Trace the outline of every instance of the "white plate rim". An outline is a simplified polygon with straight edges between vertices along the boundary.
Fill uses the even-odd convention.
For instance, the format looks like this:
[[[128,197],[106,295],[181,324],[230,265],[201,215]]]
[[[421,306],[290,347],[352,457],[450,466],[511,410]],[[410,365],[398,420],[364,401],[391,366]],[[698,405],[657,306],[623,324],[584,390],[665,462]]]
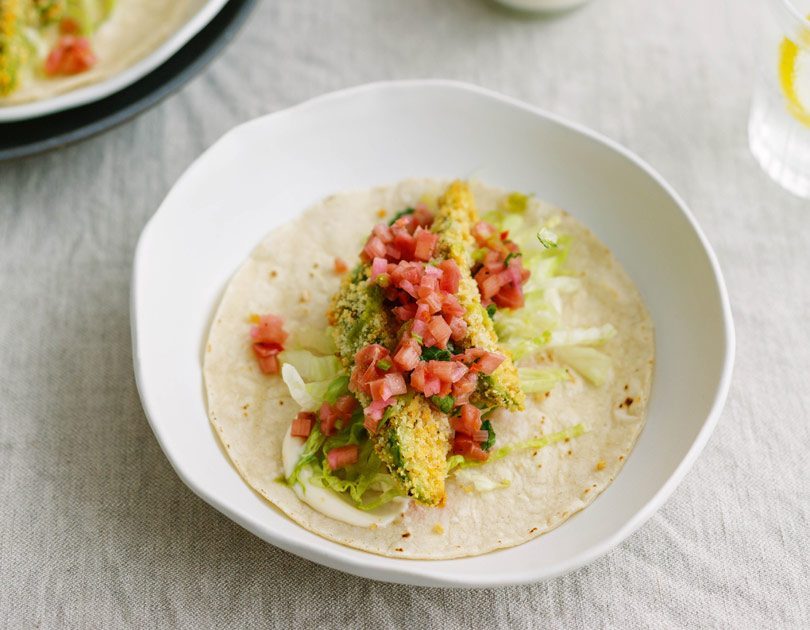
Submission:
[[[693,465],[708,441],[718,422],[730,388],[736,347],[735,333],[729,297],[717,257],[705,235],[683,199],[659,173],[633,152],[599,132],[517,99],[483,87],[461,81],[441,79],[411,79],[374,82],[346,88],[315,97],[293,106],[248,121],[229,130],[197,158],[174,184],[173,189],[183,182],[206,155],[233,134],[261,121],[282,117],[336,100],[380,89],[438,87],[465,91],[516,107],[576,132],[604,145],[627,159],[644,172],[669,195],[696,235],[708,259],[721,306],[725,352],[720,379],[709,412],[691,446],[672,474],[652,497],[611,536],[556,564],[485,580],[475,575],[459,575],[424,569],[431,561],[390,559],[396,562],[395,567],[381,568],[373,563],[380,558],[372,553],[348,558],[326,547],[316,549],[293,538],[260,531],[259,526],[228,507],[206,489],[184,474],[167,450],[159,423],[155,421],[153,408],[144,389],[138,350],[137,309],[138,300],[137,289],[140,263],[150,229],[171,195],[170,191],[159,208],[145,225],[136,248],[132,273],[130,317],[135,378],[145,414],[165,455],[180,478],[194,493],[253,534],[284,550],[331,568],[381,581],[411,585],[459,588],[488,588],[533,583],[557,577],[586,565],[604,555],[638,530],[668,499]]]
[[[209,0],[206,4],[168,38],[155,50],[131,66],[101,81],[45,99],[8,106],[0,105],[0,123],[13,122],[37,118],[88,104],[102,99],[129,86],[145,76],[165,62],[206,26],[219,12],[229,0]]]

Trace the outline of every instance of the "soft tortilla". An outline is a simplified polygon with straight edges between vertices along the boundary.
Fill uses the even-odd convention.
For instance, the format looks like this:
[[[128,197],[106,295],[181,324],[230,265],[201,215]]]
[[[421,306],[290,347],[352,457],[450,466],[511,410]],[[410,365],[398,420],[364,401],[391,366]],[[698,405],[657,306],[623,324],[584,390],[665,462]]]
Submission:
[[[205,5],[206,0],[118,0],[109,17],[92,36],[92,46],[98,60],[95,66],[86,72],[71,76],[50,78],[39,72],[29,72],[22,75],[19,87],[7,97],[0,97],[0,106],[12,105],[49,98],[90,84],[99,82],[130,67],[152,52]]]
[[[331,196],[302,214],[298,219],[270,232],[234,276],[225,293],[213,323],[205,353],[204,370],[210,419],[236,468],[248,484],[303,527],[342,544],[391,557],[439,559],[475,555],[524,542],[554,528],[587,505],[615,478],[643,426],[650,389],[654,350],[652,323],[638,291],[607,248],[583,225],[565,213],[556,231],[575,237],[567,266],[582,275],[584,288],[565,300],[563,314],[566,327],[612,323],[619,333],[602,348],[613,357],[613,376],[603,387],[591,387],[580,378],[558,385],[547,399],[529,401],[526,412],[496,416],[495,425],[499,446],[557,431],[583,421],[589,429],[585,435],[532,452],[518,452],[477,469],[496,481],[509,480],[510,486],[482,493],[470,492],[470,482],[449,478],[445,508],[426,508],[415,504],[389,527],[370,530],[329,519],[300,501],[289,487],[275,480],[282,474],[281,443],[297,408],[280,378],[261,375],[252,354],[248,335],[250,314],[271,312],[282,316],[290,333],[302,326],[325,327],[327,303],[340,282],[332,267],[335,256],[353,263],[381,208],[390,213],[417,202],[423,194],[440,195],[447,183],[428,180],[408,180],[392,186]],[[481,213],[495,207],[505,191],[471,183]],[[561,211],[532,200],[529,212],[537,218]]]

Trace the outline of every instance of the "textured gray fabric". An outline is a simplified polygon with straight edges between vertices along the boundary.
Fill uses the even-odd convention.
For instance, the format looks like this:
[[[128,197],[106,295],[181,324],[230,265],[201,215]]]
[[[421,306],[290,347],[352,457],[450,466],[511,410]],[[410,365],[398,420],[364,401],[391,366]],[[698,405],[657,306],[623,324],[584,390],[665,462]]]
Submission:
[[[0,627],[247,627],[656,627],[810,627],[810,422],[810,348],[807,317],[810,312],[810,207],[771,184],[747,151],[745,131],[758,15],[752,2],[596,0],[581,11],[552,20],[527,19],[478,0],[365,0],[361,1],[265,0],[229,50],[182,92],[130,124],[66,150],[0,166]],[[647,158],[683,194],[715,247],[728,282],[738,331],[738,356],[734,381],[723,418],[699,461],[667,504],[636,535],[592,565],[548,583],[488,591],[442,591],[380,584],[327,570],[280,551],[245,532],[192,494],[172,472],[143,416],[132,377],[128,307],[131,260],[138,233],[177,177],[211,142],[240,122],[331,90],[376,79],[442,77],[472,81],[528,101],[602,131]]]

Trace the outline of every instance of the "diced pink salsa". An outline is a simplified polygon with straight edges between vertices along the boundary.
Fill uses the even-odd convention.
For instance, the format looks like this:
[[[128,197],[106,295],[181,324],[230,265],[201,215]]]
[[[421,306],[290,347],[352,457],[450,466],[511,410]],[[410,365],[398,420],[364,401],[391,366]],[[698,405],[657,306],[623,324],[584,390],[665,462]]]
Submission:
[[[477,461],[485,461],[489,454],[482,448],[490,433],[482,427],[481,410],[468,402],[478,383],[479,374],[490,375],[501,365],[506,356],[477,347],[467,347],[462,352],[454,349],[468,338],[465,311],[457,296],[462,273],[454,259],[434,260],[439,236],[429,231],[434,217],[422,203],[389,225],[382,223],[374,226],[360,256],[370,267],[370,282],[379,286],[388,307],[401,326],[397,345],[392,351],[379,344],[366,345],[355,354],[349,385],[351,391],[371,401],[363,409],[364,427],[371,433],[377,431],[387,409],[410,390],[422,394],[448,413],[453,431],[452,452]],[[484,306],[518,308],[523,305],[522,286],[530,275],[522,266],[519,249],[506,232],[500,233],[491,225],[482,221],[473,226],[473,235],[484,255],[473,270]],[[318,421],[321,433],[330,437],[349,424],[359,405],[354,395],[345,395],[332,404],[324,402],[317,413],[300,412],[292,423],[291,435],[306,439]],[[272,314],[256,318],[252,331],[253,347],[263,373],[279,372],[278,354],[287,338],[281,319]],[[359,455],[358,445],[347,445],[328,450],[327,459],[330,469],[335,470],[357,463]],[[344,273],[348,267],[342,259],[335,259],[335,273]]]
[[[278,316],[271,314],[260,316],[252,316],[254,324],[250,330],[250,335],[253,341],[252,348],[262,372],[266,374],[277,374],[281,370],[277,355],[284,349],[283,345],[289,334],[283,329],[283,320]]]
[[[327,452],[326,458],[330,469],[335,470],[357,463],[359,456],[359,447],[356,443],[333,448]]]
[[[311,432],[316,418],[314,413],[312,412],[301,411],[293,421],[291,428],[291,435],[294,437],[307,438]]]
[[[409,390],[421,393],[427,398],[439,397],[444,409],[448,408],[448,396],[454,408],[451,418],[454,430],[453,452],[477,460],[484,460],[489,455],[480,446],[487,441],[488,431],[481,429],[481,411],[468,402],[476,388],[479,374],[491,375],[505,359],[503,355],[476,347],[452,354],[447,352],[450,343],[462,345],[467,337],[465,310],[457,298],[462,273],[454,259],[434,261],[438,237],[429,230],[433,217],[425,206],[418,205],[411,214],[399,217],[390,225],[380,224],[375,226],[360,255],[370,266],[370,281],[381,288],[387,305],[402,327],[398,343],[392,351],[378,344],[367,345],[356,353],[350,384],[351,391],[365,395],[372,401],[364,408],[365,426],[371,434],[376,431],[386,409]],[[474,226],[473,235],[485,255],[474,271],[484,307],[494,303],[497,307],[518,308],[523,305],[522,287],[530,273],[523,268],[518,246],[488,223],[480,222]],[[437,351],[445,351],[439,360],[433,359]],[[422,359],[426,349],[431,349],[428,359]]]
[[[474,277],[478,285],[483,305],[487,306],[492,303],[501,308],[519,308],[524,305],[523,286],[530,276],[530,272],[523,267],[519,247],[508,238],[508,232],[499,232],[490,224],[480,220],[474,227],[472,233],[479,247],[485,252],[482,261],[473,268]]]

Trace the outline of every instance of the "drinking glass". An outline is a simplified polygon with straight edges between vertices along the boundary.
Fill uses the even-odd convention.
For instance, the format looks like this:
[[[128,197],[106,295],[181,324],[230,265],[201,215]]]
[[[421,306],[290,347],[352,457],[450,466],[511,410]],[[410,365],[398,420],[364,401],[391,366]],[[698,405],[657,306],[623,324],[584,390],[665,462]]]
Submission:
[[[767,18],[761,26],[759,58],[760,63],[749,121],[749,145],[753,154],[767,174],[786,189],[802,197],[810,198],[810,18],[810,0],[765,0],[767,5]]]

